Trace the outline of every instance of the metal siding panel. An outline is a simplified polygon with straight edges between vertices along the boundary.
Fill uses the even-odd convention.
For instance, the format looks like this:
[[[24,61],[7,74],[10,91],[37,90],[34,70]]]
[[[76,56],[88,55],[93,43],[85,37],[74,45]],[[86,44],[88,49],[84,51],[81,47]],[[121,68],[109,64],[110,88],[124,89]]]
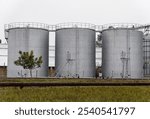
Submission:
[[[144,56],[143,55],[144,58],[144,76],[150,76],[150,35],[145,35],[143,42],[143,46],[144,54],[143,52]]]

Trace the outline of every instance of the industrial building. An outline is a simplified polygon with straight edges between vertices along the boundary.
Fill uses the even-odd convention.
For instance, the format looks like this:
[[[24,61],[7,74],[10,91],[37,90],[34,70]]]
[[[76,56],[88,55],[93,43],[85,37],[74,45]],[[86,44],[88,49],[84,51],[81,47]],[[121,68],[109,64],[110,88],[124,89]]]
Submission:
[[[37,69],[34,73],[34,77],[47,77],[49,76],[75,78],[89,78],[96,77],[96,68],[102,66],[102,74],[97,75],[105,79],[110,78],[140,79],[144,77],[150,77],[150,44],[149,29],[150,25],[128,24],[115,24],[97,25],[86,23],[72,22],[74,23],[63,23],[55,25],[49,25],[38,23],[17,23],[7,24],[5,27],[5,37],[8,42],[8,59],[7,77],[20,77],[25,74],[28,78],[28,72],[20,67],[14,65],[14,60],[17,60],[19,50],[28,51],[32,50],[35,52],[35,56],[43,56],[43,63],[41,68]],[[49,33],[54,31],[55,35],[55,46],[49,48]],[[48,70],[51,64],[53,58],[53,67],[55,67],[55,71]],[[54,55],[51,57],[51,53]],[[47,73],[50,72],[50,75]],[[3,63],[6,65],[7,63]]]
[[[144,67],[143,65],[144,71],[144,75],[145,77],[149,77],[150,75],[150,35],[147,34],[144,36],[143,43],[144,57]]]

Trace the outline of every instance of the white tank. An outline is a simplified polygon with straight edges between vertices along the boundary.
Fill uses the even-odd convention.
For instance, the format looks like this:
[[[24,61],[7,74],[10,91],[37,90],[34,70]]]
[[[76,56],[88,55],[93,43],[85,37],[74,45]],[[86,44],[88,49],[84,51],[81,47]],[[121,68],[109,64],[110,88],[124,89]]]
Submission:
[[[139,79],[143,77],[143,54],[142,45],[143,33],[140,31],[133,30],[125,28],[109,28],[111,29],[104,30],[102,33],[102,74],[104,78],[131,78],[135,79],[135,78]]]
[[[82,78],[89,77],[95,77],[96,64],[95,61],[95,35],[94,24],[93,26],[90,24],[81,24],[75,23],[73,24],[65,24],[57,25],[56,30],[56,40],[55,47],[56,45],[55,57],[56,75],[58,77],[78,77]]]
[[[32,50],[33,50],[35,57],[39,57],[42,56],[43,63],[42,63],[41,67],[35,70],[33,70],[32,76],[35,77],[47,77],[48,75],[48,59],[49,39],[49,35],[48,26],[44,24],[36,23],[12,23],[14,24],[9,24],[7,29],[8,33],[8,64],[7,73],[7,77],[30,77],[29,71],[24,69],[20,66],[16,66],[14,63],[14,61],[18,59],[19,55],[18,51],[28,52]]]

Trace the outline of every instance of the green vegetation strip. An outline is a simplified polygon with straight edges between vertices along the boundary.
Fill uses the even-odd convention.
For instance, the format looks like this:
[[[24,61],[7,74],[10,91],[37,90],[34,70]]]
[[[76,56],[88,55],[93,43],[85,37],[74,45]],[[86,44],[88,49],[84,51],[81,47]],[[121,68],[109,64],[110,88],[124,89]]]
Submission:
[[[100,86],[102,87],[93,86],[84,87],[86,86],[79,86],[65,87],[61,86],[63,87],[40,87],[42,88],[36,87],[25,87],[21,89],[20,87],[1,87],[0,90],[0,101],[9,102],[119,102],[117,101],[122,102],[150,102],[150,86],[139,86],[141,87],[136,86],[132,87],[134,86]]]
[[[25,87],[36,86],[40,87],[51,86],[150,86],[150,80],[120,80],[112,79],[114,80],[108,79],[110,80],[94,79],[8,79],[6,80],[0,80],[0,87]]]

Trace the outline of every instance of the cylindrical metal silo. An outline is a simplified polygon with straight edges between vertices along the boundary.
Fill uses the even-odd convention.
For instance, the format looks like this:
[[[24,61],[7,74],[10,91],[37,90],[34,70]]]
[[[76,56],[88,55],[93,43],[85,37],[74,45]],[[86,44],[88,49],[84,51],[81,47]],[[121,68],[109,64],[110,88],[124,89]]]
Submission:
[[[95,63],[95,32],[94,27],[96,26],[89,24],[70,23],[68,24],[60,24],[56,26],[56,40],[55,47],[56,45],[55,58],[56,76],[59,77],[73,77],[80,78],[91,77],[95,77],[96,64]]]
[[[18,51],[28,52],[32,50],[33,50],[35,57],[43,56],[42,57],[43,62],[40,68],[33,70],[32,75],[34,77],[47,77],[48,75],[48,56],[49,36],[48,25],[37,23],[14,23],[12,24],[7,25],[8,37],[8,64],[7,73],[7,77],[30,77],[29,71],[24,69],[20,66],[16,66],[14,63],[14,61],[18,59],[19,55]]]
[[[111,29],[104,30],[102,33],[102,74],[104,78],[136,78],[138,79],[143,77],[143,55],[142,44],[143,34],[141,31],[137,31],[133,29],[123,28],[109,28]]]
[[[150,35],[145,35],[144,38],[143,43],[144,57],[144,76],[150,76]]]

